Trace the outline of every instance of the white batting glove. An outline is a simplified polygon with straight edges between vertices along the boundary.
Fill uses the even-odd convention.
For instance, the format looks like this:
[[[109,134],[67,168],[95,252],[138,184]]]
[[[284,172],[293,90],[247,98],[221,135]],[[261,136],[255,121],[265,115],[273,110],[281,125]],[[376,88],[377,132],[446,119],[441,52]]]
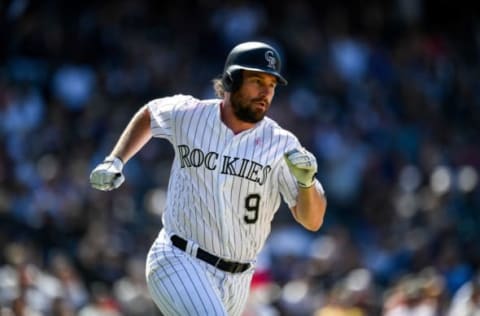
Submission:
[[[312,186],[314,184],[317,171],[317,163],[316,159],[313,154],[308,151],[304,148],[290,150],[284,154],[285,161],[291,172],[297,180],[298,185],[303,188],[307,188]]]
[[[123,162],[118,158],[113,156],[109,156],[92,171],[90,175],[90,182],[92,187],[99,190],[106,191],[110,191],[117,188],[124,182],[125,178],[122,172],[123,166]]]

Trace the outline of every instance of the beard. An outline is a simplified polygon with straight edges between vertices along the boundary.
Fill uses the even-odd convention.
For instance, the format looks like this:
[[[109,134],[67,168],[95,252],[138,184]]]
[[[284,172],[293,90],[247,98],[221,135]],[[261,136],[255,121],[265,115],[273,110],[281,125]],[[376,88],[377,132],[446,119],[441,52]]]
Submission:
[[[269,104],[267,100],[263,98],[249,99],[244,98],[240,93],[236,92],[231,95],[231,101],[233,112],[237,119],[245,122],[252,123],[257,123],[263,119],[270,104]],[[262,101],[266,104],[265,110],[260,109],[255,107],[254,103]]]

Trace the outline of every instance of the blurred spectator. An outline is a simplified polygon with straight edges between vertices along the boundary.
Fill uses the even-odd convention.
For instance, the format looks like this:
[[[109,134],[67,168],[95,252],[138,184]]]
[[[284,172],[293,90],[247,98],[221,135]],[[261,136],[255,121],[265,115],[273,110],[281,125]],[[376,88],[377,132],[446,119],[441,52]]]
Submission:
[[[52,308],[51,315],[54,316],[74,316],[75,314],[75,309],[71,307],[70,306],[64,299],[60,298],[55,298],[52,304]]]
[[[65,310],[67,309],[76,310],[85,305],[89,299],[87,290],[78,272],[69,258],[62,254],[57,254],[51,259],[50,268],[54,276],[60,281],[62,289],[62,299],[56,301],[59,310]]]
[[[117,302],[113,298],[104,284],[100,283],[94,283],[92,286],[92,301],[80,309],[78,313],[79,316],[118,316],[122,315],[119,307]]]
[[[12,303],[12,307],[11,310],[13,314],[13,315],[38,316],[45,315],[43,314],[30,308],[29,304],[26,302],[23,296],[22,296],[15,298]]]
[[[388,316],[434,316],[441,313],[441,303],[442,285],[439,281],[436,275],[413,275],[409,276],[406,276],[397,284],[387,296],[384,306],[384,311],[383,315]]]
[[[133,316],[150,315],[154,314],[156,308],[149,295],[148,289],[145,282],[145,273],[144,271],[145,261],[137,258],[130,258],[127,263],[126,275],[114,283],[113,290],[114,296],[118,301],[121,306],[121,309],[125,314]]]

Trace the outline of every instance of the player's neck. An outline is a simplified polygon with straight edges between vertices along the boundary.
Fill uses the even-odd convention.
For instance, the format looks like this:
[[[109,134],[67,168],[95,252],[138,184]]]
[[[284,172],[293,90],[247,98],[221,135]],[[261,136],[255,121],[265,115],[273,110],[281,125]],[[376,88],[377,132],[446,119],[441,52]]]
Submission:
[[[252,128],[257,124],[243,121],[238,119],[233,112],[231,105],[223,100],[220,105],[220,116],[222,121],[235,135],[240,133],[248,129]]]

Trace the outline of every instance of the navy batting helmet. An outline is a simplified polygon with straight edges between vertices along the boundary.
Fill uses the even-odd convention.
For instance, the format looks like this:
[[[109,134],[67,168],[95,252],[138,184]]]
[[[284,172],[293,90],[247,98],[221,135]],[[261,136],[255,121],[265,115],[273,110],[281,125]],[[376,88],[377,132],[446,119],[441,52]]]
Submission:
[[[223,85],[226,91],[231,92],[235,91],[241,86],[242,80],[241,70],[245,70],[256,71],[270,74],[276,77],[279,83],[285,85],[287,84],[287,80],[280,74],[281,68],[281,61],[280,56],[276,50],[271,46],[262,42],[246,42],[238,45],[232,49],[227,57],[224,68],[222,79]]]

